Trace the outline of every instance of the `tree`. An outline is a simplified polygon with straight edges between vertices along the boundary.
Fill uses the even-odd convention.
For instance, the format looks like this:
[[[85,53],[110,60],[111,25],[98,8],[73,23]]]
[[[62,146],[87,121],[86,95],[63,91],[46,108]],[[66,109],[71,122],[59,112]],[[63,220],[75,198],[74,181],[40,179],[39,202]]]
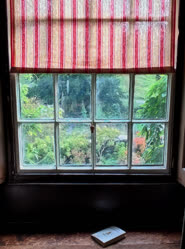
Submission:
[[[167,88],[167,76],[165,75],[156,75],[156,80],[152,81],[146,96],[145,102],[138,111],[140,117],[141,116],[143,120],[144,119],[165,119],[166,115]],[[142,128],[140,134],[146,138],[146,148],[143,153],[143,157],[146,163],[152,164],[156,163],[160,163],[163,159],[163,151],[164,147],[163,143],[164,139],[164,125],[162,124],[145,124]]]
[[[72,75],[65,74],[61,74],[63,75],[59,75],[59,84],[58,95],[60,110],[60,117],[69,118],[88,118],[90,117],[91,97],[91,76],[86,74],[70,74]]]
[[[20,76],[21,82],[20,92],[21,98],[21,113],[22,117],[39,119],[43,117],[54,118],[53,77],[49,74],[25,74]],[[86,74],[63,74],[59,75],[58,90],[59,112],[60,118],[86,118],[90,117],[91,100],[91,76]],[[98,101],[96,113],[97,117],[102,119],[121,118],[128,118],[128,100],[129,90],[128,77],[120,75],[97,75],[97,95]],[[50,164],[54,163],[53,133],[53,128],[48,125],[47,129],[41,124],[24,125],[25,143],[25,163],[30,164]],[[142,87],[137,93],[144,103],[137,108],[137,115],[143,119],[160,119],[165,118],[166,113],[166,99],[167,77],[163,75],[157,75],[156,77],[146,74],[144,82],[148,82],[144,89],[146,94],[142,94]],[[120,141],[119,136],[124,133],[117,127],[105,126],[97,126],[97,143],[96,147],[97,163],[106,165],[125,164],[127,160],[127,147],[126,142]],[[63,163],[68,164],[74,163],[81,164],[89,164],[91,156],[90,149],[89,133],[84,133],[83,129],[76,127],[70,131],[70,123],[67,128],[63,129],[60,134],[60,156]],[[144,163],[151,164],[161,162],[163,156],[164,124],[141,124],[136,127],[139,129],[136,138],[138,137],[136,152],[140,157],[144,158]],[[142,144],[138,143],[142,140]]]
[[[21,108],[21,116],[24,118],[41,118],[45,117],[53,118],[54,114],[53,101],[53,88],[52,79],[51,75],[35,74],[21,74],[20,77],[20,86]]]
[[[110,165],[119,164],[126,164],[127,158],[127,147],[125,143],[119,139],[121,132],[118,128],[119,127],[111,127],[104,125],[99,125],[101,126],[97,126],[96,137],[97,141],[96,142],[96,147],[97,163],[100,164]]]
[[[23,85],[27,85],[27,86],[29,89],[27,96],[29,98],[34,98],[42,103],[46,105],[51,105],[54,103],[53,92],[53,76],[50,74],[24,74],[20,75],[21,79],[21,84]]]
[[[142,116],[142,119],[165,119],[166,115],[166,108],[167,88],[167,76],[165,75],[156,75],[156,79],[154,80],[153,76],[147,75],[148,81],[150,81],[150,85],[145,98],[145,102],[142,106],[140,110],[138,110],[138,113],[141,118]]]
[[[33,123],[31,124],[24,124],[22,127],[22,138],[24,145],[23,150],[24,148],[23,158],[24,164],[33,165],[46,165],[55,163],[54,148],[54,140],[53,136],[54,134],[52,125],[48,124],[39,124]],[[44,91],[38,90],[41,84],[45,84],[44,75],[22,74],[20,77],[20,82],[21,82],[20,86],[21,106],[21,116],[24,118],[28,118],[39,119],[43,117],[53,117],[53,112],[52,99],[46,98],[44,100]],[[49,89],[49,83],[48,85],[45,89]],[[42,85],[42,89],[44,89],[43,85]]]
[[[128,88],[128,82],[127,77],[125,78],[124,76],[118,75],[111,75],[107,74],[109,75],[100,75],[97,79],[97,87],[96,89],[99,102],[97,108],[97,117],[102,119],[105,118],[116,118],[114,119],[120,118],[124,119],[125,117],[128,118],[128,97],[129,93]]]
[[[22,128],[22,134],[24,138],[23,140],[24,146],[24,163],[30,165],[44,165],[53,164],[55,163],[54,146],[54,137],[53,126],[50,124],[38,124],[32,123],[34,124],[24,124]]]

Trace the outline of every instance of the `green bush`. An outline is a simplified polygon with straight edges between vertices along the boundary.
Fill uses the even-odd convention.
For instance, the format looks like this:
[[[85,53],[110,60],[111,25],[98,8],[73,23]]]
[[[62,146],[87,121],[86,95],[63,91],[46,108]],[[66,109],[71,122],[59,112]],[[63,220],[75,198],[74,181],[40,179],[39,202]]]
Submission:
[[[51,75],[46,76],[41,74],[33,75],[21,75],[21,85],[20,89],[21,103],[21,114],[23,118],[33,118],[38,119],[44,117],[48,117],[53,118],[54,114],[53,105],[53,86],[51,83],[52,78]],[[24,154],[24,163],[36,165],[51,164],[55,164],[55,158],[53,133],[53,125],[46,126],[39,124],[31,124],[29,125],[24,125],[23,131],[25,143]],[[109,127],[105,125],[97,125],[96,137],[97,139],[96,147],[97,163],[107,165],[122,164],[126,164],[127,160],[127,145],[117,139],[122,133],[117,127]],[[91,163],[91,153],[90,142],[83,130],[76,128],[70,134],[64,128],[60,136],[60,152],[61,162],[67,164],[75,163],[76,164],[87,164]],[[122,91],[118,78],[112,76],[101,83],[99,97],[103,106],[98,109],[98,116],[105,117],[122,115],[127,112],[127,107],[128,103],[124,99],[128,98],[127,94]],[[162,75],[157,75],[155,80],[150,75],[146,75],[147,79],[150,83],[144,100],[144,104],[137,110],[137,114],[144,119],[154,117],[159,119],[165,116],[166,104],[166,76]],[[152,125],[145,125],[140,127],[140,136],[146,138],[146,149],[140,153],[146,163],[152,163],[159,162],[163,156],[163,125],[156,126]],[[69,116],[76,112],[81,113],[85,119],[91,110],[89,108],[90,104],[89,99],[90,89],[86,81],[78,75],[74,75],[70,92],[70,98],[66,99],[63,104],[69,106]],[[75,82],[82,81],[83,83],[81,88],[75,87]],[[63,110],[60,104],[59,112],[62,118]],[[74,101],[78,101],[79,105],[72,105]],[[115,79],[118,85],[113,88]],[[63,96],[59,96],[59,105]],[[143,93],[139,93],[141,97]]]

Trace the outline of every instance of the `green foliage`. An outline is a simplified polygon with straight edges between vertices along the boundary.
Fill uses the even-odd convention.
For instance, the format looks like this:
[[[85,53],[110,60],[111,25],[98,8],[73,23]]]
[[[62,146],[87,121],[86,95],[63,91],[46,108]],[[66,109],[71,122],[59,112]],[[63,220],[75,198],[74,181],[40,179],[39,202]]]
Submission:
[[[164,125],[160,124],[151,124],[149,125],[144,125],[142,130],[141,133],[142,135],[146,137],[146,149],[144,150],[143,157],[145,161],[145,163],[152,164],[157,163],[155,164],[160,164],[163,159],[163,147],[164,149],[163,141],[162,141],[164,138]]]
[[[90,75],[82,74],[70,74],[72,75],[65,74],[61,74],[63,75],[59,75],[59,89],[58,93],[60,112],[60,117],[63,118],[86,118],[90,116],[90,110],[91,102],[90,104],[91,98],[90,100],[91,94],[91,77]]]
[[[119,164],[123,164],[123,165],[127,163],[127,148],[125,144],[124,143],[120,143],[116,145],[116,149],[115,149],[117,152],[118,160]]]
[[[167,79],[166,75],[157,75],[156,79],[153,79],[149,74],[148,77],[148,81],[150,81],[150,85],[148,90],[145,96],[145,102],[137,112],[142,119],[165,119],[166,115],[166,108],[167,88]]]
[[[122,76],[118,75],[100,75],[97,79],[97,86],[98,98],[99,102],[97,108],[97,117],[103,119],[116,118],[128,118],[128,92],[129,94],[128,87],[128,81],[127,77]]]
[[[88,135],[87,131],[83,129],[83,125],[80,130],[77,126],[77,128],[69,132],[67,130],[68,126],[63,126],[61,127],[60,146],[60,153],[63,165],[64,164],[89,164],[90,162],[91,154],[91,150],[90,148],[91,146],[88,139]]]
[[[30,98],[35,97],[37,100],[42,101],[43,104],[46,105],[51,105],[54,103],[53,94],[53,76],[50,74],[21,74],[20,77],[21,77],[20,80],[22,85],[27,85],[29,88],[29,92],[28,90],[27,97]]]
[[[167,88],[167,76],[165,75],[157,75],[155,80],[151,81],[151,84],[148,90],[146,95],[145,102],[138,111],[139,116],[143,118],[144,119],[165,119],[166,115],[166,110]],[[164,136],[164,125],[160,124],[147,124],[142,126],[141,135],[145,137],[146,139],[146,148],[142,156],[145,162],[145,163],[152,164],[156,164],[160,163],[163,159],[163,155],[164,143],[163,144]]]
[[[52,90],[53,88],[51,79],[49,82],[48,79],[52,77],[48,75],[38,74],[20,74],[20,87],[21,109],[21,117],[31,119],[39,119],[43,117],[48,117],[53,118],[53,97],[50,97],[53,95]],[[24,140],[24,153],[23,151],[24,159],[24,164],[35,165],[46,165],[55,163],[54,146],[53,131],[53,127],[50,125],[43,125],[34,123],[32,124],[25,124],[22,129]]]
[[[53,118],[54,114],[53,82],[51,74],[24,74],[20,76],[21,116],[28,119]],[[70,75],[64,74],[59,76],[59,114],[60,118],[89,118],[91,113],[90,109],[91,105],[91,76],[83,74],[78,74]],[[102,75],[98,78],[97,91],[98,93],[97,118],[128,118],[128,94],[129,94],[127,77],[123,77],[118,75]],[[46,165],[55,163],[54,143],[53,134],[53,125],[46,125],[36,124],[25,124],[23,127],[24,153],[24,163],[30,165]],[[167,77],[164,75],[157,75],[154,79],[154,75],[145,75],[141,80],[140,89],[135,93],[135,97],[139,99],[142,104],[136,108],[136,112],[137,118],[155,119],[161,119],[166,117],[166,111]],[[61,127],[60,138],[60,156],[62,164],[91,164],[91,142],[89,130],[78,127],[71,129],[69,124]],[[96,138],[97,138],[96,145],[97,164],[101,165],[118,165],[127,163],[127,143],[120,138],[123,133],[119,126],[97,125]],[[137,136],[141,138],[144,143],[142,150],[136,152],[144,161],[144,163],[152,164],[161,162],[163,155],[164,128],[162,124],[154,125],[156,124],[137,124],[138,133]]]
[[[50,136],[46,136],[43,138],[35,138],[35,141],[31,143],[28,143],[26,147],[26,157],[24,163],[33,165],[31,164],[43,165],[54,164],[55,160],[53,150],[50,149],[54,146],[53,145]]]
[[[21,109],[21,116],[24,118],[33,118],[33,119],[45,117],[53,118],[53,97],[53,93],[52,91],[53,87],[50,80],[49,82],[45,79],[49,77],[41,74],[37,75],[33,74],[24,74],[20,75],[20,83],[21,81],[20,87]]]
[[[53,129],[52,129],[51,125],[49,125],[43,124],[45,125],[37,124],[25,124],[23,127],[23,132],[25,139],[25,153],[24,162],[25,164],[34,165],[43,165],[54,164],[55,160],[54,151],[54,141],[53,136],[47,135],[53,133]]]
[[[125,144],[118,139],[118,138],[121,133],[119,129],[114,127],[109,127],[102,125],[99,126],[97,126],[96,136],[97,142],[96,147],[97,163],[100,164],[104,165],[124,164],[126,163],[127,155],[127,149]]]

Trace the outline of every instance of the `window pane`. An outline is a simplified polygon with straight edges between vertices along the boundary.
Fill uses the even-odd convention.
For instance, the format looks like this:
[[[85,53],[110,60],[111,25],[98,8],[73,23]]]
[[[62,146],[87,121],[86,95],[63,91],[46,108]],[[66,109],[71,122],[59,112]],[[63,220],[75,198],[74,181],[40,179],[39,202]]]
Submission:
[[[161,123],[147,123],[143,124],[134,124],[133,127],[133,145],[132,160],[132,164],[135,165],[162,165],[164,162],[164,141],[165,125]]]
[[[53,79],[52,75],[48,74],[19,74],[20,90],[20,110],[21,118],[33,119],[48,118],[53,118],[54,116],[54,110],[53,83]]]
[[[88,124],[80,124],[73,123],[69,124],[60,124],[60,164],[71,165],[69,164],[76,165],[87,165],[91,164],[91,138],[90,125]]]
[[[31,124],[23,124],[22,127],[22,148],[23,164],[26,165],[38,165],[54,165],[55,163],[54,142],[54,125],[52,124],[43,124],[33,123]]]
[[[129,75],[120,75],[100,74],[102,75],[97,75],[96,90],[96,118],[99,119],[128,119],[129,93]]]
[[[167,111],[166,112],[167,94],[167,86],[168,76],[166,75],[136,75],[135,78],[134,104],[134,118],[137,119],[165,119]]]
[[[96,157],[97,165],[126,165],[127,163],[127,141],[128,138],[127,133],[127,124],[97,124],[96,129]]]
[[[58,76],[58,88],[59,110],[59,118],[72,118],[89,119],[91,114],[91,75],[83,74],[63,74]]]

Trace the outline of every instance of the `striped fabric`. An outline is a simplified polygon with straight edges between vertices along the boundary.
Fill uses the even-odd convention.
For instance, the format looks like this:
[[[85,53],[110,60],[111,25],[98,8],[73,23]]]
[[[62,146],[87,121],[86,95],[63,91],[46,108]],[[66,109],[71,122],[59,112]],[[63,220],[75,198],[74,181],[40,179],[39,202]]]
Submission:
[[[11,44],[11,71],[16,72],[122,72],[169,71],[173,71],[175,66],[175,45],[176,41],[175,28],[176,0],[10,0]]]

